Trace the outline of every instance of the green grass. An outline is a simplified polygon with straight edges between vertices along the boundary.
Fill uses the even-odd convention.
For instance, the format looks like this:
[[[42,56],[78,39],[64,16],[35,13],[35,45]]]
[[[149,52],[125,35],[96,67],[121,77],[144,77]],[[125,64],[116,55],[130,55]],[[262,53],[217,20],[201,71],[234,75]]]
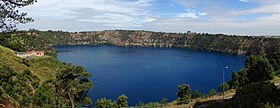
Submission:
[[[17,57],[14,51],[8,48],[1,46],[0,47],[0,67],[7,66],[18,72],[22,72],[25,70],[29,70],[34,74],[36,75],[43,81],[51,77],[53,77],[59,72],[67,66],[67,65],[61,62],[55,58],[50,56],[37,57],[33,57],[28,59],[24,59]]]
[[[0,67],[7,66],[8,66],[14,70],[19,72],[23,72],[23,71],[28,69],[28,67],[27,66],[23,64],[23,60],[20,58],[16,56],[14,51],[8,48],[1,46],[0,47]]]
[[[29,69],[35,74],[42,80],[45,80],[49,78],[53,77],[59,72],[65,68],[66,66],[65,64],[59,61],[53,57],[49,56],[45,56],[41,57],[33,57],[30,59],[28,59],[28,62],[27,62],[29,66]]]

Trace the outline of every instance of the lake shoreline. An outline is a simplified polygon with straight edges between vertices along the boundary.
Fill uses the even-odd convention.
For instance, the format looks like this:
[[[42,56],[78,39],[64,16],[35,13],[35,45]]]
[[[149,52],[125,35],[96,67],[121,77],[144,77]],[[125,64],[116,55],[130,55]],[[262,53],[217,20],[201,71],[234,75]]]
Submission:
[[[170,100],[176,100],[177,85],[185,83],[190,83],[193,89],[197,89],[204,93],[208,93],[208,89],[217,87],[221,83],[220,80],[219,74],[215,75],[211,75],[211,73],[215,73],[223,67],[223,65],[230,65],[231,69],[227,71],[227,80],[229,80],[231,76],[231,72],[243,68],[243,65],[239,65],[239,63],[243,63],[246,57],[242,56],[232,55],[219,53],[193,50],[186,50],[183,48],[169,48],[147,47],[134,47],[136,46],[128,47],[104,45],[95,46],[89,45],[84,45],[66,46],[64,45],[55,47],[58,52],[58,60],[68,63],[85,67],[85,68],[94,75],[91,79],[95,85],[94,89],[90,90],[88,94],[91,96],[94,101],[103,97],[111,99],[115,99],[122,94],[126,94],[129,98],[129,103],[133,105],[137,104],[140,100],[143,102],[160,101],[164,96]],[[190,76],[203,76],[197,79],[205,79],[200,81]],[[216,82],[212,84],[208,84],[205,82]],[[205,68],[201,70],[199,67],[201,66]],[[198,74],[202,75],[193,75],[189,73]],[[68,52],[60,52],[60,50],[66,51]],[[113,89],[115,91],[107,91]],[[201,89],[205,87],[207,89]],[[240,68],[235,68],[236,66]],[[208,80],[210,81],[203,81]],[[198,82],[200,83],[193,83]]]

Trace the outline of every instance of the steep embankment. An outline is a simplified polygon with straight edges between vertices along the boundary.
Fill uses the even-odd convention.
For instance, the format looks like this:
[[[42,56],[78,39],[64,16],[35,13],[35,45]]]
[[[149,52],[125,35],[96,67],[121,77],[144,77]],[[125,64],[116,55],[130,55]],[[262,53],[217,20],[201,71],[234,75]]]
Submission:
[[[51,31],[43,32],[39,32],[39,34],[50,39],[52,44],[59,45],[86,45],[107,44],[123,46],[142,46],[165,47],[176,47],[193,49],[198,50],[214,51],[218,52],[234,54],[263,54],[271,52],[280,47],[280,39],[278,38],[257,37],[241,36],[237,36],[218,34],[210,34],[204,33],[200,34],[192,33],[170,33],[156,32],[146,31],[124,30],[108,30],[104,31],[88,32],[72,33],[59,31],[55,32]]]
[[[89,105],[82,99],[90,99],[85,97],[85,93],[92,87],[92,82],[85,78],[90,75],[81,67],[77,67],[66,64],[59,61],[55,58],[51,56],[36,57],[32,57],[27,59],[23,59],[16,56],[15,51],[8,48],[0,45],[0,102],[0,106],[5,107],[69,107],[70,103],[69,98],[70,94],[66,95],[63,91],[65,91],[71,88],[79,88],[77,95],[75,92],[71,92],[73,97],[75,97],[74,103],[77,105]],[[78,83],[72,82],[76,85],[61,85],[61,83],[71,80],[68,76],[78,81]],[[82,78],[71,77],[73,73],[75,76],[78,72]],[[80,80],[85,82],[79,82]]]
[[[28,69],[28,67],[27,66],[23,64],[23,60],[16,56],[14,51],[8,48],[1,46],[0,47],[0,67],[6,66],[10,66],[13,70],[20,72],[24,72],[23,71]]]
[[[24,61],[15,55],[14,51],[8,48],[1,46],[0,47],[0,78],[1,76],[0,83],[0,103],[4,105],[13,106],[13,105],[17,106],[24,105],[24,106],[28,106],[32,97],[37,89],[39,85],[40,79],[33,73],[37,71],[32,72],[29,68],[29,67],[24,64]]]

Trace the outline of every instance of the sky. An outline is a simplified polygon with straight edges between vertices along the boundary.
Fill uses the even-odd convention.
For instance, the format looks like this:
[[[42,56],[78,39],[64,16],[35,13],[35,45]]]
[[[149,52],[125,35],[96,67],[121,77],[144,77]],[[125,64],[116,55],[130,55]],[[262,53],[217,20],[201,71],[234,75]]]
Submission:
[[[240,35],[280,35],[280,0],[38,0],[35,4],[18,9],[22,12],[27,12],[29,17],[32,17],[35,21],[31,23],[18,25],[19,30],[26,30],[32,28],[40,30],[59,30],[76,32],[83,31],[94,31],[119,29],[132,30],[143,30],[169,32],[185,32],[189,31],[201,33],[216,33]]]

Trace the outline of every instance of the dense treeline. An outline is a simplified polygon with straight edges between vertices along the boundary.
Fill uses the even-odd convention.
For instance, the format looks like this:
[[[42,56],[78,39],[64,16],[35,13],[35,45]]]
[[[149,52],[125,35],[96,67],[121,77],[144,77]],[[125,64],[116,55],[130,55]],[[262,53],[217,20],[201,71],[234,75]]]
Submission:
[[[19,32],[5,33],[1,33],[0,36],[0,45],[7,47],[15,51],[20,51],[37,50],[43,50],[45,51],[47,55],[55,56],[56,54],[55,50],[52,46],[51,44],[53,40],[46,36],[39,35],[35,32],[31,31],[27,32],[21,31],[17,31]]]
[[[280,73],[279,72],[280,61],[279,63],[280,57],[280,50],[279,50],[275,52],[265,56],[259,55],[252,55],[247,58],[245,62],[245,68],[238,72],[239,73],[233,72],[232,75],[232,80],[227,83],[229,86],[228,90],[229,89],[236,89],[236,94],[229,100],[224,101],[226,102],[221,102],[215,103],[209,106],[210,107],[224,107],[235,108],[252,107],[256,108],[271,107],[275,107],[280,105],[280,91],[275,85],[273,81],[274,79],[279,77]]]

